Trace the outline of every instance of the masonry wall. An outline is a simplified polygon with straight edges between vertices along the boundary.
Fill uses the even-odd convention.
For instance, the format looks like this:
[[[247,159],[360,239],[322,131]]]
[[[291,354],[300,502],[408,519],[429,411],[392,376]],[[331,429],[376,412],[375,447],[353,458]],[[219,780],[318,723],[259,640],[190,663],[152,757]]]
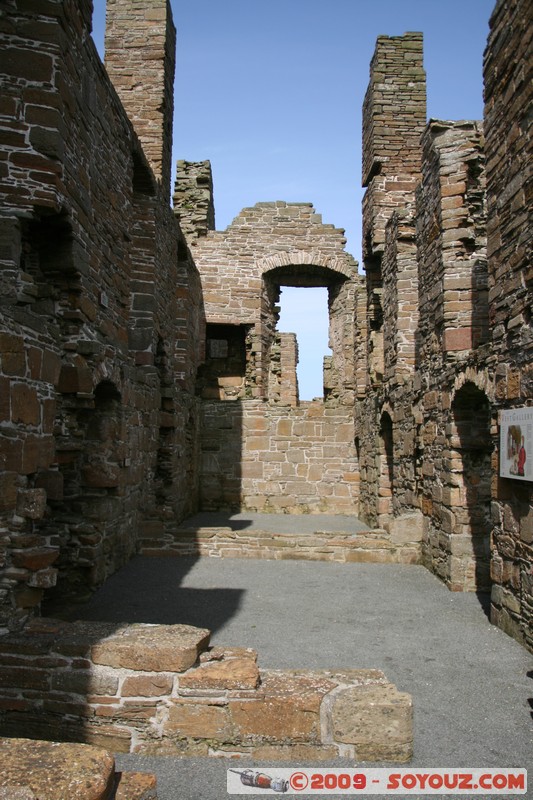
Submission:
[[[264,405],[260,400],[230,403],[204,402],[202,417],[202,465],[200,502],[203,510],[229,509],[279,513],[332,513],[355,514],[358,506],[359,473],[354,445],[354,431],[353,416],[350,411],[316,402],[305,402],[294,408]]]
[[[0,158],[2,207],[0,227],[2,267],[0,456],[1,460],[1,626],[16,627],[47,597],[84,596],[133,555],[140,519],[184,514],[195,507],[194,459],[197,415],[194,397],[201,291],[186,245],[132,127],[100,61],[90,36],[92,3],[49,1],[36,13],[25,3],[14,0],[0,22],[6,74],[1,106],[2,148]]]
[[[57,741],[83,741],[121,752],[162,756],[241,756],[278,760],[347,758],[380,761],[406,761],[412,757],[413,731],[411,696],[396,689],[379,670],[258,670],[256,651],[241,647],[209,647],[210,630],[184,625],[156,625],[91,622],[71,623],[50,619],[32,621],[23,633],[3,636],[0,642],[0,731],[7,736],[30,736]]]
[[[154,175],[161,185],[162,195],[168,203],[170,196],[172,135],[176,36],[169,0],[162,2],[133,4],[130,0],[106,0],[105,66],[128,117],[133,124]]]
[[[401,209],[410,202],[419,179],[421,159],[419,140],[426,122],[426,80],[423,65],[423,41],[421,32],[409,32],[400,37],[379,36],[370,67],[370,79],[363,106],[363,186],[367,187],[363,204],[363,255],[367,268],[374,269],[374,259],[379,260],[384,248],[386,223],[394,209]]]
[[[485,129],[487,168],[487,199],[488,221],[487,234],[489,294],[492,359],[494,363],[495,405],[499,410],[531,406],[533,402],[533,342],[531,312],[533,306],[531,234],[531,120],[527,116],[532,100],[531,65],[532,39],[530,3],[518,1],[497,2],[490,23],[490,35],[484,63],[485,91]],[[492,518],[494,544],[492,562],[492,621],[533,649],[533,550],[533,484],[498,478],[498,459],[494,456]]]
[[[365,519],[386,528],[420,526],[423,539],[423,561],[454,590],[490,591],[490,458],[496,435],[489,403],[491,388],[487,366],[488,312],[484,190],[485,180],[481,127],[479,123],[430,120],[419,143],[420,170],[417,191],[407,196],[404,210],[392,210],[388,201],[367,193],[366,213],[375,218],[388,213],[384,244],[368,254],[372,272],[378,262],[382,283],[377,301],[369,290],[368,396],[359,405],[361,442],[361,509]],[[401,173],[413,162],[411,139],[406,146],[404,165],[400,159],[389,167]],[[382,308],[379,329],[375,322],[375,305],[381,300]],[[390,61],[383,66],[386,80],[397,67]],[[376,346],[378,332],[381,340],[378,354]]]
[[[197,388],[202,400],[202,455],[200,501],[203,511],[224,508],[293,513],[358,513],[358,467],[354,443],[353,408],[356,378],[355,355],[355,319],[362,282],[353,259],[344,249],[344,232],[324,223],[310,203],[263,202],[242,211],[226,231],[212,231],[212,182],[208,165],[180,162],[174,201],[201,276],[206,317],[206,359],[199,372]],[[325,358],[323,373],[324,399],[300,404],[297,381],[298,346],[294,334],[277,332],[280,296],[284,286],[299,286],[304,304],[306,286],[328,287],[329,339],[332,355]]]
[[[423,69],[422,34],[413,32],[397,37],[382,36],[378,38],[370,69],[370,80],[363,107],[363,185],[367,187],[363,203],[363,252],[366,277],[366,300],[365,323],[358,317],[359,364],[365,364],[364,391],[359,390],[356,414],[361,481],[360,513],[367,522],[380,526],[392,524],[395,516],[407,514],[411,524],[421,525],[416,521],[419,505],[416,489],[416,427],[413,411],[413,399],[407,388],[415,377],[416,361],[416,330],[418,322],[418,270],[416,256],[414,210],[415,190],[420,180],[421,166],[420,138],[426,122],[425,73]]]
[[[367,394],[356,403],[360,480],[361,517],[390,531],[421,526],[423,562],[453,590],[490,593],[493,622],[530,647],[531,605],[530,483],[499,478],[499,409],[530,406],[531,295],[527,258],[529,177],[525,162],[530,130],[519,110],[527,107],[530,88],[524,69],[532,39],[523,22],[528,13],[521,3],[497,4],[491,22],[491,34],[485,58],[486,116],[484,129],[480,122],[430,120],[419,142],[420,168],[416,193],[406,195],[403,210],[394,209],[387,196],[368,189],[364,201],[365,263],[367,270]],[[374,97],[382,81],[395,84],[398,63],[383,57],[383,42],[378,40],[367,98]],[[387,165],[399,175],[413,164],[413,139],[409,139],[401,156]],[[364,117],[364,140],[371,151],[383,146],[367,111]],[[401,120],[404,97],[399,94],[396,110]],[[375,235],[380,219],[385,235]]]

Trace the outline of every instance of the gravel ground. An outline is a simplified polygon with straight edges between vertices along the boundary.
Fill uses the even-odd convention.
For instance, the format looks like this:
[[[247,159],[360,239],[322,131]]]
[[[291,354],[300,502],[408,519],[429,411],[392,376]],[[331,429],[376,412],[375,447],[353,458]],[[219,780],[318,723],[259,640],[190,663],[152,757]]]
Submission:
[[[489,622],[477,595],[450,593],[431,573],[418,566],[226,559],[138,558],[110,579],[77,616],[86,619],[162,623],[186,623],[212,629],[212,644],[247,646],[258,650],[260,666],[267,668],[380,668],[399,689],[412,694],[415,710],[414,767],[469,768],[528,767],[532,762],[533,658],[525,649]],[[118,767],[157,773],[159,800],[212,800],[226,796],[226,772],[229,767],[269,767],[269,763],[254,764],[252,760],[202,759],[117,755]],[[347,766],[340,761],[317,766]],[[278,767],[307,765],[279,762]],[[391,766],[366,763],[361,767]]]

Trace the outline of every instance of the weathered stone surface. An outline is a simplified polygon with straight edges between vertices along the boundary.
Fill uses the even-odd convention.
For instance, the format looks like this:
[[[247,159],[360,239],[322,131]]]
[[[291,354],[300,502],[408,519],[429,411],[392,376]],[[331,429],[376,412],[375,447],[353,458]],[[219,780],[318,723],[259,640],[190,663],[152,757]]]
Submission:
[[[155,776],[149,773],[133,772],[123,772],[118,774],[118,786],[114,800],[157,800],[157,780]]]
[[[413,713],[410,695],[399,691],[392,685],[386,686],[363,686],[342,690],[335,697],[331,713],[332,730],[334,740],[355,745],[356,759],[367,760],[382,760],[407,761],[412,757],[413,747]]]
[[[231,719],[242,739],[287,742],[313,742],[320,741],[320,705],[324,696],[335,687],[335,683],[316,673],[311,675],[296,671],[280,672],[270,671],[263,674],[261,686],[256,696],[243,700],[236,699],[230,706]]]
[[[114,759],[108,752],[88,745],[63,744],[25,739],[0,739],[0,786],[28,789],[40,800],[108,800],[114,785]]]
[[[224,741],[232,739],[235,731],[226,705],[210,705],[203,702],[188,702],[182,701],[169,708],[168,718],[164,726],[165,735],[174,735],[180,738],[206,739]]]
[[[125,697],[131,696],[152,697],[171,694],[174,681],[173,675],[167,674],[153,674],[151,675],[142,675],[127,677],[122,684],[121,695]]]
[[[256,654],[251,651],[245,652],[240,656],[235,652],[237,648],[233,652],[219,653],[223,649],[218,647],[215,655],[211,650],[208,655],[209,660],[204,660],[200,665],[181,676],[179,683],[181,689],[255,689],[259,682],[259,670],[255,662]]]
[[[105,640],[92,645],[91,658],[97,664],[147,671],[183,672],[194,664],[200,653],[208,646],[210,634],[208,630],[185,625],[161,625],[133,624],[122,629]]]
[[[22,550],[14,550],[12,553],[13,562],[16,566],[25,568],[36,571],[44,569],[53,564],[59,558],[59,551],[57,548],[45,547],[37,547],[35,548],[29,548]]]
[[[27,517],[31,519],[39,519],[43,517],[46,509],[46,502],[47,498],[45,490],[41,488],[40,489],[24,490],[19,490],[17,497],[17,513],[21,516]]]
[[[9,787],[0,787],[0,800],[36,800],[36,796],[31,789],[27,788],[9,786]]]

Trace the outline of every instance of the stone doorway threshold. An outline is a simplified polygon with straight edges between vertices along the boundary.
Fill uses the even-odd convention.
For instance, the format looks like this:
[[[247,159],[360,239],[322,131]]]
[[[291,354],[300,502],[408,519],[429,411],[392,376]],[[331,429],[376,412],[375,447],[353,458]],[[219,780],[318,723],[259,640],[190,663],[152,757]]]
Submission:
[[[259,530],[283,534],[298,533],[314,533],[319,531],[359,533],[370,529],[355,516],[348,515],[314,514],[273,514],[244,511],[240,512],[218,512],[200,512],[190,517],[180,524],[179,529],[199,527],[228,527],[234,530]]]
[[[419,528],[407,525],[387,531],[383,529],[371,529],[354,516],[315,514],[265,514],[245,511],[240,513],[224,512],[200,512],[171,529],[162,525],[147,524],[141,532],[141,556],[204,556],[224,558],[250,558],[284,560],[310,560],[346,562],[393,563],[411,564],[420,562],[420,545]]]

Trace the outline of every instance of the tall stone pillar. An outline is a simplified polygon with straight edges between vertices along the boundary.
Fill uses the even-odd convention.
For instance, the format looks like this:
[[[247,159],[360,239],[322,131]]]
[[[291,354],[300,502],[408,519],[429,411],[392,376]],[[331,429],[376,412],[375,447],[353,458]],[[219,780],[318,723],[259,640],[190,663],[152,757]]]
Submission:
[[[423,38],[421,33],[411,32],[398,37],[379,36],[370,68],[370,80],[363,106],[363,186],[367,188],[363,207],[364,259],[371,258],[383,253],[386,223],[394,209],[404,208],[413,197],[413,193],[420,178],[421,150],[420,139],[426,124],[426,81],[423,66]]]
[[[173,197],[175,214],[179,218],[181,228],[188,241],[207,235],[208,231],[215,230],[215,215],[213,193],[213,181],[210,161],[196,162],[190,162],[180,159],[177,164],[177,172]]]
[[[420,139],[426,125],[426,84],[423,66],[423,39],[421,33],[413,32],[396,37],[379,36],[370,69],[370,80],[363,106],[363,186],[367,187],[363,203],[363,257],[367,280],[367,336],[368,380],[371,385],[381,385],[386,371],[385,359],[384,322],[385,293],[391,301],[391,281],[395,282],[398,276],[389,270],[389,287],[385,286],[382,263],[385,249],[387,224],[394,212],[403,210],[412,205],[421,170],[421,150]],[[416,320],[409,310],[409,329],[414,327]]]
[[[163,196],[170,202],[171,152],[172,148],[173,96],[176,37],[169,0],[107,0],[106,34],[105,39],[105,66],[139,138],[146,156],[157,179],[161,181]]]

